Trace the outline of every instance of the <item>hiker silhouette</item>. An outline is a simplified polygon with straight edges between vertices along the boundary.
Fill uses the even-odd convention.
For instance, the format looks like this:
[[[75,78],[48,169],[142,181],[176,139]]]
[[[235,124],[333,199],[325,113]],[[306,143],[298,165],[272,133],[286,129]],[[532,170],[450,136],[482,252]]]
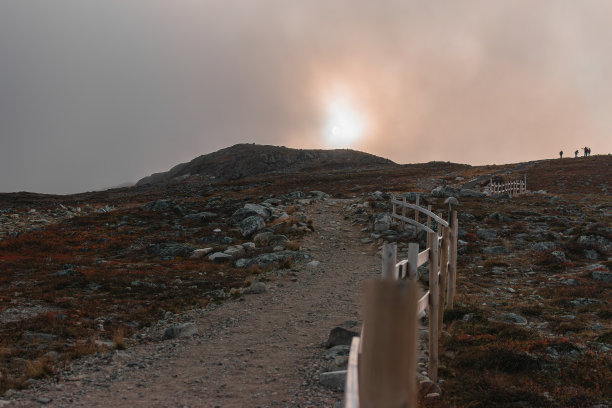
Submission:
[[[563,155],[563,151],[560,151],[559,153],[560,157],[561,159]]]
[[[577,158],[579,153],[579,150],[576,150],[575,153],[575,158]]]

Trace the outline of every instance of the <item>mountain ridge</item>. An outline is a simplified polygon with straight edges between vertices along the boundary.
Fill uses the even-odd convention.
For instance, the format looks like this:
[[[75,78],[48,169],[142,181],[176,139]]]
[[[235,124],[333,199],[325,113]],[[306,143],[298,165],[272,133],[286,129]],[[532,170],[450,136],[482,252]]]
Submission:
[[[296,149],[280,146],[249,144],[238,144],[207,154],[201,155],[188,162],[179,164],[164,172],[154,173],[139,180],[135,186],[140,186],[167,182],[189,176],[198,175],[217,180],[237,180],[257,175],[269,173],[295,173],[303,171],[326,170],[342,170],[354,168],[380,165],[399,166],[391,160],[363,152],[347,149],[334,149],[330,150],[316,149]]]

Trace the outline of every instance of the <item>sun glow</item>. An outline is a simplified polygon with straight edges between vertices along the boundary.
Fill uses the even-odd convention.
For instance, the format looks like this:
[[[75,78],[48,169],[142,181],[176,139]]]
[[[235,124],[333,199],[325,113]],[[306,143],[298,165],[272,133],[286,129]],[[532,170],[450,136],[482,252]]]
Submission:
[[[326,108],[326,117],[323,130],[325,140],[330,147],[341,148],[347,148],[362,137],[366,128],[366,121],[364,117],[350,102],[346,97],[334,97]]]

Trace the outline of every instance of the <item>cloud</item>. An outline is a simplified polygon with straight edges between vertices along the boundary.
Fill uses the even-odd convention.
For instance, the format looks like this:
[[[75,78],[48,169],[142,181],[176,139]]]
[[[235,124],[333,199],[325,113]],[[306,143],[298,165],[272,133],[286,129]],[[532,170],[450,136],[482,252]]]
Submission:
[[[439,0],[373,2],[341,0],[330,2],[222,0],[207,1],[117,0],[96,1],[62,0],[34,4],[17,0],[5,0],[0,5],[0,191],[27,189],[46,192],[74,192],[117,184],[170,168],[175,164],[241,141],[314,148],[325,147],[326,108],[336,92],[350,95],[350,105],[360,109],[368,125],[364,137],[351,146],[404,163],[434,160],[475,163],[497,163],[554,157],[559,150],[571,151],[588,144],[596,152],[610,152],[612,85],[606,76],[612,69],[611,30],[606,17],[612,14],[612,4],[596,0],[541,3],[522,0],[504,3],[476,0],[455,3]]]

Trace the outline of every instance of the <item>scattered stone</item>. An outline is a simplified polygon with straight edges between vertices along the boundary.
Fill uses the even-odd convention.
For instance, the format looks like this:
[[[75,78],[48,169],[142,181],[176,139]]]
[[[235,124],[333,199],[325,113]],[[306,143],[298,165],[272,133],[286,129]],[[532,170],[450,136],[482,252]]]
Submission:
[[[261,205],[257,204],[252,204],[248,203],[250,204],[245,204],[244,209],[247,210],[251,211],[265,219],[269,218],[271,215],[271,211],[267,208]]]
[[[49,342],[57,340],[58,336],[46,333],[26,331],[27,332],[24,332],[22,336],[24,340],[31,342]]]
[[[531,247],[534,251],[541,252],[546,252],[553,251],[557,246],[557,244],[553,242],[543,241],[545,242],[540,242],[534,243]]]
[[[342,327],[337,326],[332,329],[328,338],[326,342],[326,347],[330,348],[334,346],[341,345],[350,346],[352,341],[353,337],[359,336],[359,333],[352,331]]]
[[[250,216],[246,218],[240,222],[240,231],[243,237],[248,237],[252,235],[259,230],[263,229],[265,226],[265,222],[263,218],[258,215],[253,215],[255,216]]]
[[[583,235],[579,237],[577,243],[585,245],[591,245],[595,247],[604,251],[608,251],[612,250],[612,241],[611,241],[604,237],[599,235],[592,234],[590,235]]]
[[[491,229],[480,229],[477,231],[477,235],[480,239],[489,240],[493,240],[497,238],[497,230]]]
[[[183,217],[186,219],[198,221],[202,222],[217,218],[217,213],[207,212],[202,212],[194,214],[189,214]]]
[[[52,400],[51,398],[45,397],[38,397],[36,401],[39,403],[44,404],[49,404]]]
[[[606,283],[612,283],[612,273],[606,272],[597,271],[593,271],[592,274],[592,278],[596,280],[602,281]]]
[[[308,267],[314,269],[318,268],[320,266],[320,262],[316,260],[313,260],[307,264]]]
[[[562,284],[569,286],[580,286],[580,282],[578,280],[574,279],[567,279],[562,281]]]
[[[596,299],[578,298],[571,301],[569,302],[576,306],[587,306],[595,304],[604,304],[604,302],[600,300]]]
[[[194,322],[189,322],[178,325],[170,327],[164,332],[164,339],[172,339],[193,336],[191,335],[197,334],[198,330],[197,326]]]
[[[209,254],[213,251],[213,248],[203,248],[201,249],[197,249],[193,251],[190,257],[192,259],[199,259]]]
[[[374,215],[373,220],[373,226],[374,232],[381,232],[389,230],[391,226],[392,220],[390,215],[386,213],[379,213]]]
[[[240,245],[241,246],[233,246],[226,249],[223,253],[231,256],[232,260],[240,257],[244,255],[246,253],[245,252],[244,248]]]
[[[150,244],[148,248],[148,252],[154,254],[159,255],[164,258],[170,259],[174,258],[178,256],[190,256],[197,249],[189,244],[184,243],[170,242],[164,242],[162,243]]]
[[[320,381],[321,385],[334,390],[344,391],[345,387],[346,380],[346,376],[347,370],[342,371],[328,372],[320,374]]]
[[[522,316],[519,315],[514,313],[504,313],[502,316],[502,321],[519,325],[525,325],[528,323],[527,319]]]
[[[552,251],[552,253],[551,254],[558,259],[563,262],[567,262],[568,260],[566,257],[565,253],[562,251]]]
[[[208,259],[213,262],[218,263],[230,262],[234,259],[231,255],[224,253],[220,252],[216,252],[209,256]]]
[[[325,354],[325,359],[330,360],[334,359],[339,356],[348,356],[350,353],[350,346],[348,345],[338,345],[331,347]]]
[[[266,286],[263,282],[255,281],[257,282],[253,282],[250,286],[245,289],[244,288],[244,293],[247,294],[261,294],[266,292],[267,290]]]
[[[508,249],[506,247],[502,246],[496,246],[492,247],[487,247],[483,249],[483,253],[486,254],[506,254],[508,253]]]
[[[164,200],[159,200],[150,202],[145,204],[142,208],[147,211],[158,212],[162,211],[166,211],[175,206],[175,204],[173,200],[169,199],[162,199]]]
[[[278,252],[262,254],[250,259],[246,259],[242,258],[236,261],[236,266],[241,268],[253,266],[255,265],[261,268],[266,268],[271,266],[278,265],[289,260],[295,261],[300,260],[307,260],[312,259],[310,255],[300,251],[280,251]]]
[[[72,265],[64,265],[62,270],[59,271],[52,274],[52,276],[65,277],[72,277],[83,276],[83,274],[79,271],[75,269]]]

